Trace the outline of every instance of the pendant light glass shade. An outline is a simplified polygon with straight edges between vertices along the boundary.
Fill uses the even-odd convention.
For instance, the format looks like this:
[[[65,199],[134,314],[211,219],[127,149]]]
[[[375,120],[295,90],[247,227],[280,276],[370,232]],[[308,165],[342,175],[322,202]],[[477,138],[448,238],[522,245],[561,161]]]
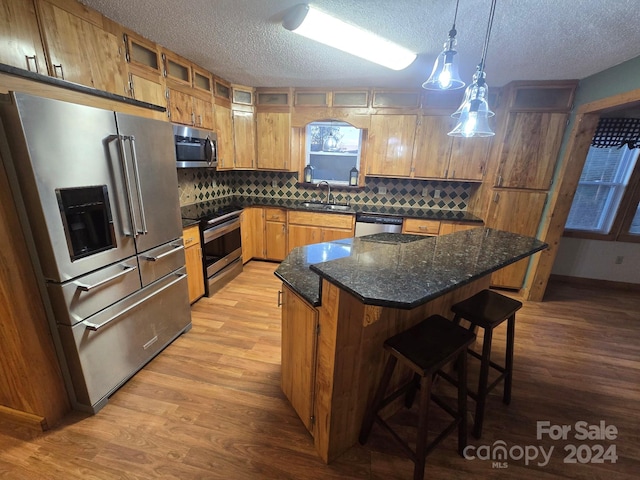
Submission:
[[[460,77],[458,71],[458,67],[456,59],[457,52],[455,48],[457,43],[455,36],[456,32],[453,28],[449,33],[449,40],[445,42],[443,51],[437,57],[431,74],[427,81],[422,84],[422,87],[429,90],[452,90],[461,88],[465,86],[465,82]]]
[[[470,138],[471,137],[485,137],[494,136],[495,134],[489,125],[488,118],[496,115],[489,108],[487,100],[488,96],[488,88],[486,84],[484,70],[487,51],[495,13],[496,0],[492,0],[487,29],[481,60],[474,75],[472,84],[467,89],[462,104],[452,115],[453,118],[458,118],[458,122],[452,131],[448,133],[449,136]]]
[[[328,136],[325,139],[323,145],[322,150],[328,152],[336,151],[338,146],[338,142],[336,138],[333,133],[334,132],[330,132]]]
[[[462,104],[451,116],[454,118],[458,118],[458,122],[452,131],[448,133],[449,136],[460,137],[485,137],[495,135],[488,122],[488,118],[496,114],[489,109],[487,100],[488,92],[488,88],[484,79],[486,74],[479,69],[474,75],[473,82],[467,89]]]

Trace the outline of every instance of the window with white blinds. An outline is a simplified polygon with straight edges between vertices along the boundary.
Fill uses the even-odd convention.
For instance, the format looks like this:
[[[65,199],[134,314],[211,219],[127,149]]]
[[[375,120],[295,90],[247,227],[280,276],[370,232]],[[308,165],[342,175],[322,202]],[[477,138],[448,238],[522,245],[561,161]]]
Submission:
[[[567,229],[603,234],[609,234],[627,185],[636,163],[640,149],[635,148],[631,150],[625,145],[621,147],[612,147],[602,148],[590,147],[565,227]],[[630,233],[640,233],[640,214],[636,213]]]

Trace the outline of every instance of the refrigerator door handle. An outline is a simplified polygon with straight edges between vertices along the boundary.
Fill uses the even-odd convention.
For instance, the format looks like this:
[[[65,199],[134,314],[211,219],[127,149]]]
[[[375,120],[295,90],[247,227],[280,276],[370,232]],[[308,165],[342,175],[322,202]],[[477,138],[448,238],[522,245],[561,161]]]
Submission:
[[[121,266],[125,268],[120,272],[91,285],[88,285],[81,282],[74,282],[78,289],[85,292],[88,292],[94,289],[102,286],[120,277],[137,269],[137,266],[133,265],[127,265],[125,264]]]
[[[137,231],[140,234],[147,234],[148,232],[144,207],[140,184],[140,177],[135,145],[135,137],[132,135],[124,137],[129,140],[133,166],[134,172],[134,176],[136,191],[140,209],[141,221],[142,225],[142,229]]]
[[[173,249],[156,256],[146,256],[142,257],[146,260],[151,261],[156,261],[161,259],[169,255],[179,252],[180,250],[184,250],[184,246],[182,245],[170,245],[174,248]]]
[[[130,235],[136,238],[138,234],[137,224],[136,223],[133,208],[133,200],[131,196],[131,180],[129,175],[129,171],[126,159],[126,156],[123,143],[127,138],[121,135],[117,135],[118,139],[118,144],[122,161],[122,169],[124,174],[125,186],[127,197],[128,209],[130,217],[131,229],[132,233],[126,235]]]
[[[180,281],[188,275],[177,273],[175,274],[178,278],[165,285],[142,299],[132,304],[126,308],[99,324],[95,324],[90,322],[84,322],[86,329],[92,331],[97,331],[115,320],[119,318],[148,300],[158,294],[172,286]]]

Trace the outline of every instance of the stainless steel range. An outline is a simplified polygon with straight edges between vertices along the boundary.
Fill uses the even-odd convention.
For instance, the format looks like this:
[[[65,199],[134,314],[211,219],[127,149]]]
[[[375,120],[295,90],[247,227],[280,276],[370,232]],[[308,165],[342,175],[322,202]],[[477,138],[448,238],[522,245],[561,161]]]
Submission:
[[[172,130],[169,123],[23,94],[15,93],[2,97],[0,109],[6,137],[0,135],[11,153],[2,157],[12,182],[13,194],[22,210],[22,220],[29,244],[36,255],[46,303],[51,306],[50,322],[56,344],[62,347],[61,362],[74,408],[95,412],[104,406],[111,394],[173,340],[191,326]]]
[[[205,293],[208,298],[243,270],[240,225],[240,215],[242,211],[242,207],[236,204],[217,205],[209,202],[181,207],[181,217],[186,220],[197,220],[199,224],[203,249],[203,266],[205,281]]]

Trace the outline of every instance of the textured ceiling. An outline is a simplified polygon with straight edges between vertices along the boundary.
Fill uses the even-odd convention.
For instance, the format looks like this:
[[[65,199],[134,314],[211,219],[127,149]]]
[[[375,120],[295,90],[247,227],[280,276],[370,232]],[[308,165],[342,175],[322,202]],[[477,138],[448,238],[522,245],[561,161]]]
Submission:
[[[418,59],[404,71],[393,71],[324,46],[285,30],[281,25],[284,13],[302,0],[81,0],[86,4],[114,20],[232,82],[251,86],[372,87],[418,88],[429,75],[435,58],[440,51],[453,21],[455,0],[310,0],[309,3],[326,12],[377,33],[418,53]],[[486,64],[487,83],[491,86],[501,86],[513,80],[581,79],[640,55],[640,10],[637,0],[498,0]],[[457,25],[460,72],[467,84],[480,60],[491,0],[460,0]]]

